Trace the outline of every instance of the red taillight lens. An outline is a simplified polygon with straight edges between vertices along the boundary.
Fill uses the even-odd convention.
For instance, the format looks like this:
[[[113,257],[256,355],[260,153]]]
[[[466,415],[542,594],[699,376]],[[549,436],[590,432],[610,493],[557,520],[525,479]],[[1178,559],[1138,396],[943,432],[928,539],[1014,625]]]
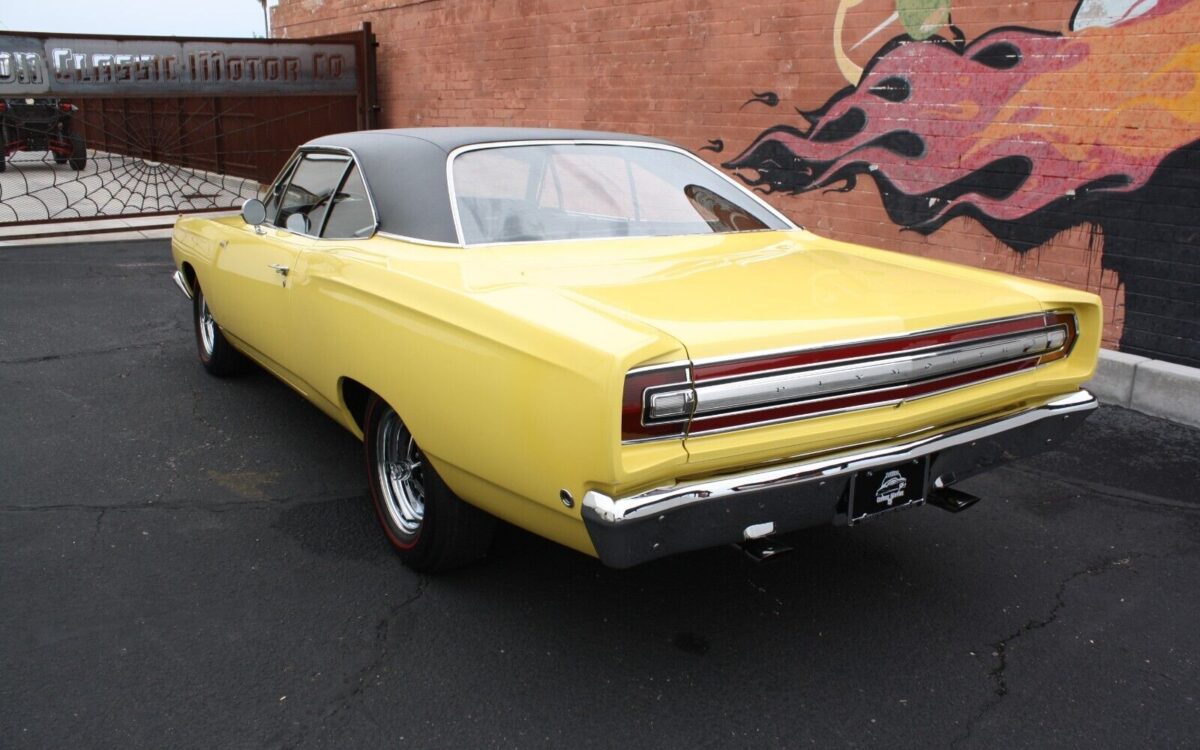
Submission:
[[[66,103],[60,103],[59,108],[61,111],[67,113],[75,111],[77,109],[74,104]]]
[[[1045,314],[1046,327],[1054,329],[1062,330],[1064,339],[1060,347],[1040,357],[1038,361],[1039,365],[1065,358],[1070,352],[1078,335],[1076,317],[1072,311],[1056,311]]]
[[[0,101],[0,112],[4,112],[7,110],[7,106],[6,102],[2,101]]]
[[[685,365],[669,365],[632,370],[626,377],[623,394],[621,422],[622,426],[622,441],[628,442],[684,436],[694,403],[694,392],[691,384],[689,367]]]

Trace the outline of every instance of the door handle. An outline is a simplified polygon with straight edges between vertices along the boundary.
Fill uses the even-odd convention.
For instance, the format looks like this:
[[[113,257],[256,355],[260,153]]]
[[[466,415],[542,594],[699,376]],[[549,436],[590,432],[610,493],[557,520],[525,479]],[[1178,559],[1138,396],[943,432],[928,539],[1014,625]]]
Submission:
[[[286,287],[289,270],[288,266],[281,264],[270,264],[268,267],[272,269],[281,276],[281,285]]]

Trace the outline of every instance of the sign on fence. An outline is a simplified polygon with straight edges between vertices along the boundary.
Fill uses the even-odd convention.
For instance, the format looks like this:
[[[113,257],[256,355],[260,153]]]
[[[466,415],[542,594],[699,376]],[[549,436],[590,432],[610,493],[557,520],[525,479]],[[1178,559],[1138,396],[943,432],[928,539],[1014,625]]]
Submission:
[[[74,37],[68,38],[0,35],[0,96],[13,97],[44,96],[156,96],[222,95],[355,94],[358,83],[356,47],[352,44],[326,43],[274,43],[247,41],[124,40]]]

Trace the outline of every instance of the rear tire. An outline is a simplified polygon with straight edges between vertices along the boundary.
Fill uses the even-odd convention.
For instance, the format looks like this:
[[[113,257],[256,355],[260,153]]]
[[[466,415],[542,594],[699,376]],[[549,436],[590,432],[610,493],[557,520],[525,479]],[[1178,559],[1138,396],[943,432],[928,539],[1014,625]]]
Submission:
[[[76,171],[81,171],[85,168],[87,160],[86,155],[86,147],[83,139],[81,135],[77,133],[71,133],[69,136],[72,152],[69,162],[70,168]]]
[[[372,396],[367,406],[364,429],[364,447],[369,487],[378,517],[387,537],[406,566],[418,572],[441,572],[464,566],[485,556],[494,533],[496,522],[495,518],[458,498],[444,482],[422,452],[394,409],[377,396]]]
[[[195,335],[200,362],[210,374],[219,377],[226,377],[243,373],[248,369],[249,360],[228,342],[208,307],[203,291],[197,281],[194,285],[193,314]]]

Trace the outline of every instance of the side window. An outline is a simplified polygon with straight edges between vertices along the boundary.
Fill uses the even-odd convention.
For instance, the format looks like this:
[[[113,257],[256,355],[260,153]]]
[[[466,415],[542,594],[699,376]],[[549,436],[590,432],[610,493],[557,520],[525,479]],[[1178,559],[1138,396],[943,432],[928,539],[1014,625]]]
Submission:
[[[321,227],[326,209],[349,163],[349,159],[343,156],[317,153],[307,153],[294,170],[291,180],[281,198],[279,210],[275,220],[275,226],[287,228],[292,216],[303,217],[302,234],[315,235]],[[295,227],[294,219],[290,226]]]
[[[341,186],[333,196],[328,216],[321,237],[325,239],[347,239],[364,237],[370,234],[376,225],[366,187],[356,166],[351,166]]]

